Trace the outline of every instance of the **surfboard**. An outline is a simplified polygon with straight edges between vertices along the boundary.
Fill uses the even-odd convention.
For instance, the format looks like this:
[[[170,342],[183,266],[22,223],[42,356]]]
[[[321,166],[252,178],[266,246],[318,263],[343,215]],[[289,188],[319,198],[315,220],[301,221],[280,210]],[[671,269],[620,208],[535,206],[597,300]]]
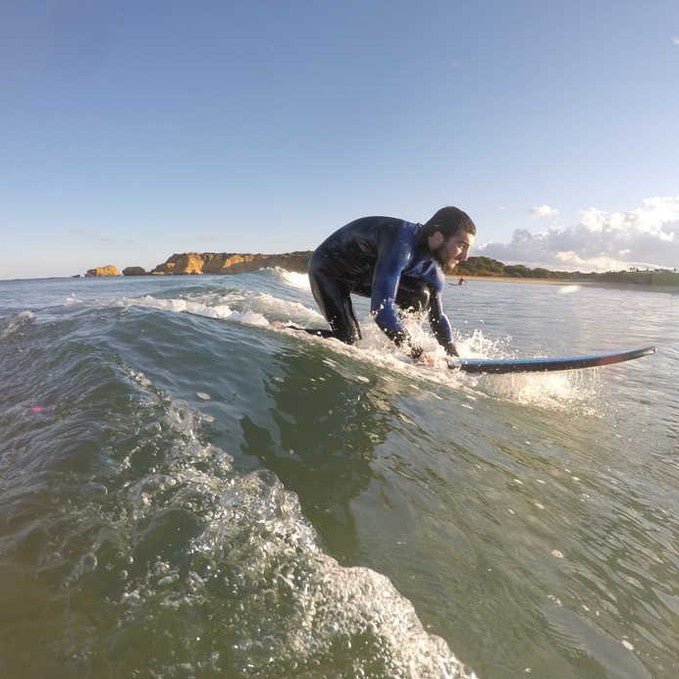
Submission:
[[[616,352],[568,357],[549,357],[506,359],[463,358],[449,358],[449,368],[456,369],[471,373],[483,373],[494,374],[540,372],[561,371],[604,366],[632,360],[655,353],[656,349],[653,345],[640,348]]]
[[[503,374],[512,373],[545,372],[562,371],[604,366],[632,360],[655,353],[657,348],[652,345],[640,348],[615,352],[566,357],[513,358],[509,359],[474,358],[448,358],[448,368],[471,373]],[[290,324],[284,328],[326,338],[333,337],[332,330],[325,328],[305,328]]]

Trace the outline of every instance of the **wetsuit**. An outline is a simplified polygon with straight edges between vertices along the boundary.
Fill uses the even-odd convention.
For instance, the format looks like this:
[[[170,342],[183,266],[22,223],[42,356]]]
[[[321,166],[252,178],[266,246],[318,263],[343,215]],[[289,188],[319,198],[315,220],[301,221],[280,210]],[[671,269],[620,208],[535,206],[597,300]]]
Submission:
[[[351,222],[328,237],[314,252],[310,260],[309,272],[312,294],[332,328],[331,335],[351,345],[362,336],[354,314],[350,297],[351,293],[371,298],[370,308],[379,327],[398,345],[407,344],[413,356],[417,357],[422,351],[420,347],[413,346],[399,316],[398,309],[427,310],[431,327],[438,341],[450,355],[456,355],[450,322],[443,311],[442,292],[445,281],[443,272],[431,255],[421,225],[390,217],[366,217]]]

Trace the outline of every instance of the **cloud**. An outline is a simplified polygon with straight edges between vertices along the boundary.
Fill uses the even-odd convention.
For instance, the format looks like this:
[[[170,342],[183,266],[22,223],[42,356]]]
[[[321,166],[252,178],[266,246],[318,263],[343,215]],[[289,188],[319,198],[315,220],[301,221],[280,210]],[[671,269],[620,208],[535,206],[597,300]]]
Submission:
[[[542,218],[543,217],[553,217],[558,215],[558,210],[548,205],[544,205],[534,206],[536,207],[531,208],[530,213],[534,216]]]
[[[675,45],[679,46],[679,37],[674,37],[673,40],[674,45]]]
[[[522,263],[530,266],[589,271],[622,270],[630,267],[669,268],[679,267],[679,195],[664,197],[655,197],[644,200],[640,206],[625,212],[608,212],[594,208],[589,208],[583,211],[577,224],[561,228],[551,228],[543,232],[533,233],[525,228],[515,230],[510,243],[488,243],[480,248],[480,254],[498,259],[507,263]]]

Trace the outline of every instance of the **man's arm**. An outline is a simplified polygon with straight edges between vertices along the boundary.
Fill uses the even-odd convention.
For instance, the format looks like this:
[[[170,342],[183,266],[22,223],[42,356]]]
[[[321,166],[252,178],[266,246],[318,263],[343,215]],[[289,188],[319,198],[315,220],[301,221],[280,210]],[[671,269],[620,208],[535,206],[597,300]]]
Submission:
[[[405,244],[393,241],[380,244],[380,250],[373,274],[371,302],[371,311],[377,324],[384,333],[399,347],[403,345],[409,346],[411,357],[416,358],[422,354],[422,348],[412,344],[411,339],[400,320],[396,306],[395,301],[401,274],[410,257],[410,250]]]
[[[441,291],[433,289],[429,309],[429,320],[431,328],[436,337],[438,342],[443,346],[447,354],[451,356],[457,356],[459,355],[452,339],[452,327],[450,322],[443,310],[442,297]]]

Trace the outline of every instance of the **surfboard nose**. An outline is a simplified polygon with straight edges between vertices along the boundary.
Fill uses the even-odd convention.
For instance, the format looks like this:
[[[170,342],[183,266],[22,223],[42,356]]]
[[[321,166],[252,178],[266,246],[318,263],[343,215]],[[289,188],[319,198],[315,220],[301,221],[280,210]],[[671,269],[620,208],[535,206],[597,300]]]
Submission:
[[[480,359],[450,358],[448,364],[449,369],[459,369],[466,372],[494,374],[561,371],[604,366],[636,359],[648,355],[656,353],[657,349],[654,345],[640,348],[616,352],[567,357],[548,357],[513,359]]]

